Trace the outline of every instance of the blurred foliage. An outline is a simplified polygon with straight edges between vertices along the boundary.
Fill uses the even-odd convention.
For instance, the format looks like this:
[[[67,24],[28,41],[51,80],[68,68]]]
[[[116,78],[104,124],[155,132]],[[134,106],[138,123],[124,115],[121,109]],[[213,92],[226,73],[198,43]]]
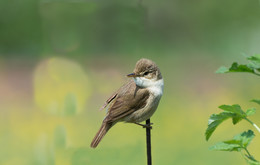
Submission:
[[[2,0],[0,4],[0,54],[9,56],[14,56],[18,53],[31,58],[54,52],[59,54],[76,55],[88,53],[100,54],[101,53],[133,53],[137,50],[144,49],[154,49],[158,50],[169,48],[181,49],[188,46],[208,49],[209,50],[215,49],[220,50],[222,49],[229,50],[228,44],[233,44],[237,49],[251,47],[253,37],[259,35],[258,31],[260,24],[258,20],[260,15],[259,4],[257,0],[248,2],[246,1],[212,1],[200,0],[195,2],[189,1],[185,2],[181,1],[165,1],[159,4],[155,0],[149,1],[125,1],[113,0],[108,2],[103,0],[26,0],[22,2],[15,0],[14,1]]]
[[[35,71],[34,76],[34,87],[35,101],[38,106],[43,110],[48,112],[52,114],[61,115],[74,115],[77,111],[82,111],[85,106],[85,103],[91,92],[91,89],[88,84],[90,83],[86,75],[82,69],[76,64],[67,60],[60,58],[51,58],[39,64]]]
[[[110,131],[96,150],[90,149],[89,145],[100,125],[106,112],[97,112],[105,100],[126,81],[125,75],[132,72],[135,62],[142,57],[150,58],[156,62],[161,69],[165,82],[165,92],[158,110],[151,120],[154,124],[152,135],[153,164],[198,164],[202,165],[229,164],[244,164],[244,159],[237,159],[236,155],[216,154],[207,151],[208,144],[204,142],[202,133],[206,127],[204,122],[220,101],[229,104],[260,95],[255,87],[259,85],[251,76],[244,75],[235,77],[236,83],[228,78],[223,79],[211,73],[225,60],[227,64],[235,56],[242,53],[253,54],[260,51],[260,21],[259,1],[255,0],[249,1],[209,1],[203,0],[195,1],[167,0],[159,2],[154,0],[137,0],[131,1],[113,0],[109,1],[101,0],[0,0],[0,145],[2,149],[0,153],[0,165],[52,165],[111,164],[115,165],[124,164],[129,165],[146,163],[145,150],[145,130],[130,124],[119,124]],[[231,129],[230,124],[217,129],[218,135],[212,138],[212,142],[231,133],[236,134],[245,128]],[[258,147],[250,146],[259,161],[259,151]],[[254,142],[256,146],[260,146],[260,141],[256,138]],[[242,107],[251,107],[249,102]],[[251,120],[257,120],[257,115]]]

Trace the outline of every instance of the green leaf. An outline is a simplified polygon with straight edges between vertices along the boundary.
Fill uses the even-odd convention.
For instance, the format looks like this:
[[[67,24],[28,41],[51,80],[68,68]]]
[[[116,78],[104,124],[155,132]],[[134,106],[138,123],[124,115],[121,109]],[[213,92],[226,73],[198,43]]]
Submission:
[[[225,120],[229,118],[232,118],[232,122],[234,125],[241,121],[243,119],[249,120],[246,117],[249,115],[253,115],[255,111],[255,109],[254,108],[248,109],[246,113],[244,112],[238,104],[233,104],[235,105],[222,105],[218,107],[223,110],[225,111],[219,114],[214,114],[210,116],[208,123],[208,128],[207,128],[205,133],[206,139],[207,140],[209,139],[217,127]]]
[[[222,142],[220,142],[214,145],[209,148],[210,150],[227,151],[240,151],[248,146],[254,137],[255,136],[253,132],[254,131],[249,130],[237,135],[231,140],[226,141]]]
[[[246,72],[255,74],[259,76],[260,76],[260,54],[258,55],[252,56],[247,58],[250,62],[250,63],[246,65],[242,64],[239,64],[236,62],[233,63],[230,68],[225,67],[223,66],[219,68],[216,72],[217,73],[222,73],[239,72]]]
[[[226,67],[223,66],[219,68],[216,72],[217,73],[225,73],[229,72],[229,69]]]
[[[254,71],[251,67],[250,69],[247,65],[240,65],[236,62],[235,61],[229,69],[229,72],[245,72],[254,73]]]
[[[208,128],[207,128],[205,133],[206,139],[207,141],[211,136],[212,134],[219,125],[224,121],[229,118],[235,117],[234,116],[234,114],[227,112],[223,112],[219,114],[212,114],[209,119],[208,122]]]
[[[242,117],[246,117],[246,114],[245,113],[238,104],[233,104],[235,105],[223,105],[219,106],[219,108],[225,111],[232,112]]]
[[[236,116],[232,117],[232,122],[234,125],[241,121],[243,118],[240,117],[242,116],[234,115]]]
[[[214,145],[209,148],[210,150],[223,151],[240,151],[241,149],[241,148],[240,144],[237,144],[237,142],[234,143],[220,142]]]
[[[251,62],[253,63],[249,66],[253,67],[253,69],[259,69],[260,67],[260,55],[257,55],[253,56],[246,58]]]
[[[216,72],[217,73],[223,73],[238,72],[245,72],[254,73],[254,69],[253,69],[250,67],[246,65],[240,65],[236,62],[235,61],[229,69],[228,68],[223,66],[219,68]]]
[[[242,147],[241,142],[240,140],[236,140],[232,139],[233,140],[224,141],[224,143],[229,144],[237,144],[241,147]]]
[[[237,141],[241,141],[240,142],[242,146],[242,147],[246,148],[250,143],[255,136],[253,131],[251,130],[247,130],[249,131],[246,131],[240,134],[236,135],[233,139]]]
[[[256,112],[256,108],[249,108],[251,109],[247,109],[246,114],[248,116],[254,115]]]
[[[251,102],[254,102],[260,105],[260,99],[255,99],[251,100]]]
[[[258,71],[259,73],[260,69],[259,66],[252,62],[252,63],[247,64],[247,66],[253,70],[254,70],[254,72]]]

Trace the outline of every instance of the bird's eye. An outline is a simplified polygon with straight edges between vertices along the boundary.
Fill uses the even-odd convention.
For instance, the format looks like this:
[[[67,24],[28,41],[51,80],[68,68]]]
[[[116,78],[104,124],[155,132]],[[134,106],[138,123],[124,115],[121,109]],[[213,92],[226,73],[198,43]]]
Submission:
[[[149,72],[145,72],[144,75],[145,76],[149,74]]]

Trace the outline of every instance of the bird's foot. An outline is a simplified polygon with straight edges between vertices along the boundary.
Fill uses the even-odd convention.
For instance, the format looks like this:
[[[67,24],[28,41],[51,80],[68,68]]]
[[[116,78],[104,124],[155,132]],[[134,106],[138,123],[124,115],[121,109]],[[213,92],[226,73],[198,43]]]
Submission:
[[[152,127],[153,123],[147,124],[134,123],[141,126],[144,128],[147,128],[152,129]]]

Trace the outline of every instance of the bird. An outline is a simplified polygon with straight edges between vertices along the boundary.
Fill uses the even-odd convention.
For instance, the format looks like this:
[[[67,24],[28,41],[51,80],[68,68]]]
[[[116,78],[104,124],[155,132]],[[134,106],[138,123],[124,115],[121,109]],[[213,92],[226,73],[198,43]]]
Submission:
[[[90,146],[92,148],[96,148],[105,135],[116,123],[120,122],[133,123],[144,127],[145,128],[152,128],[151,125],[139,124],[148,119],[153,115],[157,108],[159,104],[161,98],[163,94],[164,83],[162,75],[157,65],[151,60],[143,58],[138,60],[135,66],[133,73],[127,75],[130,79],[107,99],[101,109],[107,108],[107,112],[105,117],[102,123],[100,128],[93,139]]]

